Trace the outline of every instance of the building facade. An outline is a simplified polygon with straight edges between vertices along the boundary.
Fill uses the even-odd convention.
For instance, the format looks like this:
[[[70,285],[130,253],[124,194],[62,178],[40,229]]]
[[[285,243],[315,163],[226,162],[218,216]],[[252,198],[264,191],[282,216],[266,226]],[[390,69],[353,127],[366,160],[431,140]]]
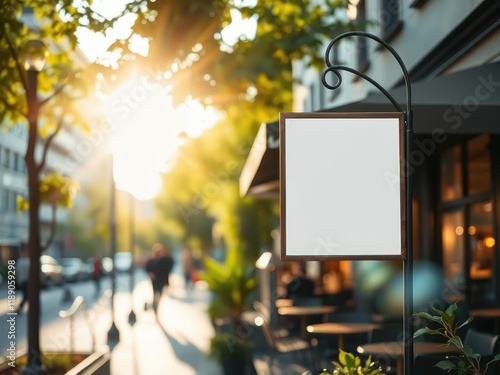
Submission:
[[[414,141],[407,171],[413,178],[413,212],[414,260],[431,263],[442,272],[446,291],[458,300],[464,300],[470,308],[497,304],[500,299],[500,258],[498,251],[500,232],[500,2],[491,0],[464,1],[442,0],[361,0],[347,13],[360,21],[367,21],[366,31],[382,39],[395,50],[408,70],[413,92]],[[396,110],[386,97],[368,81],[355,74],[342,71],[343,82],[337,90],[328,90],[322,83],[322,72],[307,68],[299,60],[293,67],[296,84],[294,94],[294,112],[383,112]],[[386,48],[368,38],[353,37],[344,39],[331,48],[329,59],[332,63],[353,68],[373,79],[389,92],[405,111],[406,99],[403,73],[397,61]],[[278,178],[277,160],[265,171],[260,171],[278,152],[272,148],[273,134],[277,133],[277,124],[264,124],[262,130],[261,149],[256,162],[248,159],[242,175],[255,174],[253,180],[247,176],[243,193],[258,191],[260,195],[278,197],[276,185],[271,183]],[[341,262],[322,262],[322,273],[335,272],[343,274],[344,286],[350,287],[357,275],[371,267],[362,261],[347,267]],[[262,192],[265,187],[274,185],[274,190]],[[331,75],[324,78],[334,80]]]

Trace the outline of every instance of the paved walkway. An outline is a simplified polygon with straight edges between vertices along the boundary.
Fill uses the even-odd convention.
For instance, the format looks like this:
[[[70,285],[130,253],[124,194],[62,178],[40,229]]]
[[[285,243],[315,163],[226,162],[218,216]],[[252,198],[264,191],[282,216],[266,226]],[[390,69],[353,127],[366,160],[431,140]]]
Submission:
[[[159,306],[158,320],[152,310],[144,311],[144,303],[152,299],[152,293],[148,280],[143,280],[137,285],[134,294],[134,310],[136,314],[136,323],[132,326],[127,322],[130,310],[130,296],[125,294],[118,296],[115,300],[115,321],[120,333],[120,339],[117,345],[112,349],[111,366],[111,375],[154,375],[158,374],[187,375],[199,374],[208,375],[221,375],[222,371],[217,362],[207,357],[210,339],[214,333],[206,311],[208,304],[209,293],[199,282],[193,291],[188,292],[184,289],[181,278],[174,274],[167,294],[163,296]]]

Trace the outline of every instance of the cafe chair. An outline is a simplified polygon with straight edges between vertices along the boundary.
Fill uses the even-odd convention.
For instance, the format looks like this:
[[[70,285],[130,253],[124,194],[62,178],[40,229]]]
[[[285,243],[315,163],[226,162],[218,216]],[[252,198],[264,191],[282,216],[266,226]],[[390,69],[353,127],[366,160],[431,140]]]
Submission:
[[[470,346],[474,352],[483,355],[491,355],[499,353],[498,347],[500,343],[498,335],[484,332],[477,331],[476,329],[470,328],[467,332],[464,340],[464,344]]]
[[[400,342],[402,338],[403,325],[399,323],[382,323],[380,328],[375,328],[371,330],[368,334],[368,343],[396,342]],[[380,355],[382,356],[372,356],[374,360],[379,363],[380,367],[382,367],[385,374],[395,374],[397,366],[397,359],[386,356]],[[363,355],[359,355],[362,359],[366,359],[367,357]]]
[[[284,336],[282,331],[277,332],[273,329],[270,326],[266,309],[262,303],[258,301],[254,301],[254,308],[261,319],[261,326],[265,339],[271,350],[271,352],[268,365],[271,370],[276,354],[301,353],[303,363],[305,366],[306,359],[305,352],[309,353],[311,365],[314,365],[313,347],[310,342],[307,341],[298,336]]]

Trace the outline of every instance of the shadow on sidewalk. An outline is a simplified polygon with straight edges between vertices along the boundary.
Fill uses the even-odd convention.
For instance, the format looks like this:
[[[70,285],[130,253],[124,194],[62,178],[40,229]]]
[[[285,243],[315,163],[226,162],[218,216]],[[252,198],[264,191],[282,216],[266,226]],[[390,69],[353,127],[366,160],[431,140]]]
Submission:
[[[179,361],[181,361],[193,368],[194,370],[198,370],[197,365],[206,359],[206,354],[197,347],[191,342],[185,338],[184,343],[181,342],[173,336],[167,332],[165,328],[158,319],[157,321],[158,325],[161,329],[167,339],[170,343],[175,355]]]

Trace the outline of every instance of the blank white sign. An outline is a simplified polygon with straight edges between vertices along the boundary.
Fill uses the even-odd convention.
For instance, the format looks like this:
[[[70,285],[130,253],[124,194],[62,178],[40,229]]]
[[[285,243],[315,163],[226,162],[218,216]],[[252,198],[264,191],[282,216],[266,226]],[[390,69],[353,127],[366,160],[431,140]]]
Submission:
[[[401,172],[404,164],[403,113],[280,113],[281,252],[282,259],[404,259],[406,254],[404,239],[404,183]]]

